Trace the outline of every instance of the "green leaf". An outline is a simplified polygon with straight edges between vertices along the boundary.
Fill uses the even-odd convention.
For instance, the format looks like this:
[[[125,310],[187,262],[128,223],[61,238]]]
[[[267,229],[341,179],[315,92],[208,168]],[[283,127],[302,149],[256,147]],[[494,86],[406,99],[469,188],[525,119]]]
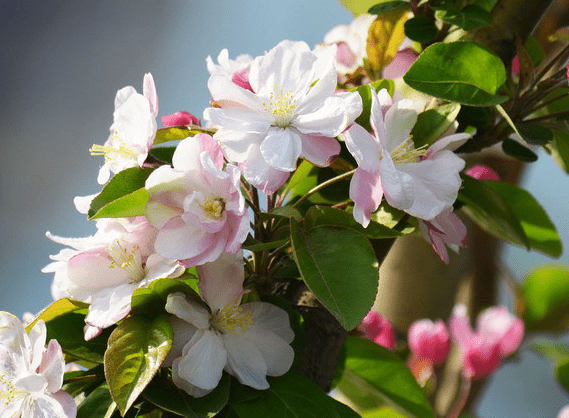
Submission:
[[[422,43],[428,43],[433,41],[437,36],[439,31],[433,19],[429,18],[426,16],[415,16],[407,21],[404,26],[405,34],[408,38],[414,41]]]
[[[415,89],[433,96],[473,106],[483,106],[499,104],[508,99],[504,96],[496,96],[497,91],[504,83],[506,79],[505,68],[500,58],[487,49],[473,42],[455,42],[451,43],[439,43],[432,45],[425,50],[412,65],[403,78],[408,85]]]
[[[386,2],[380,3],[373,6],[368,10],[368,14],[373,14],[378,15],[392,11],[397,10],[410,9],[411,6],[409,2],[405,1],[388,1]]]
[[[284,206],[280,206],[273,208],[269,213],[263,212],[259,213],[260,220],[265,220],[272,219],[276,218],[287,219],[293,218],[300,222],[302,219],[302,214],[295,208],[289,205]]]
[[[569,361],[557,366],[555,370],[555,375],[557,379],[560,384],[565,390],[567,392],[569,392]]]
[[[516,245],[539,251],[552,257],[559,257],[562,252],[562,243],[554,226],[544,210],[530,193],[514,185],[502,182],[488,181],[482,181],[463,176],[463,188],[459,193],[458,200],[465,205],[464,209],[469,216],[488,232],[497,237],[508,241]]]
[[[363,392],[380,399],[392,408],[407,417],[426,418],[434,418],[435,416],[430,405],[423,392],[403,360],[386,348],[366,339],[349,336],[345,343],[347,351],[346,366],[343,379],[346,379],[359,386]],[[341,391],[342,382],[338,385]]]
[[[552,158],[562,170],[569,174],[569,134],[562,132],[558,130],[553,130],[554,139],[546,145],[544,145],[544,149],[550,154]]]
[[[527,148],[522,145],[516,141],[508,138],[505,138],[502,143],[502,148],[505,154],[509,155],[521,161],[528,162],[533,162],[537,161],[538,157],[534,152]]]
[[[247,240],[242,244],[242,248],[248,250],[252,252],[257,252],[266,251],[277,248],[281,247],[289,242],[289,238],[281,239],[282,240],[273,241],[265,243],[257,241],[253,239]]]
[[[139,288],[134,290],[131,300],[131,311],[133,315],[144,315],[152,317],[165,312],[164,308],[169,294],[177,292],[182,292],[187,295],[199,298],[199,296],[190,285],[178,279],[163,278],[152,281],[148,286]]]
[[[569,346],[550,340],[537,340],[539,341],[534,341],[530,344],[530,348],[548,360],[555,364],[562,364],[569,361]]]
[[[398,209],[391,207],[384,199],[379,207],[377,211],[373,213],[371,218],[373,221],[392,229],[398,226],[402,219],[408,215],[406,213]]]
[[[405,235],[405,233],[385,226],[372,220],[366,229],[354,220],[353,214],[342,210],[326,206],[317,206],[310,207],[306,214],[304,228],[309,230],[315,227],[324,225],[334,227],[345,227],[353,229],[370,239],[392,238]]]
[[[518,132],[523,139],[530,144],[537,145],[545,145],[553,139],[553,134],[551,130],[542,126],[534,124],[524,123],[519,123],[515,125],[518,131]]]
[[[405,418],[405,415],[400,414],[399,412],[395,411],[389,407],[385,406],[363,414],[362,417],[365,418]]]
[[[434,109],[430,109],[419,114],[416,123],[411,132],[415,148],[433,144],[452,124],[456,119],[460,111],[461,107],[458,103],[449,103]]]
[[[176,147],[169,147],[163,146],[165,147],[154,147],[149,151],[149,155],[150,155],[156,159],[163,162],[171,165],[172,161],[173,155],[176,149]]]
[[[102,418],[117,407],[113,400],[106,384],[104,384],[98,387],[83,400],[82,400],[77,409],[77,418]]]
[[[47,323],[56,318],[63,315],[73,312],[84,310],[88,308],[89,304],[79,301],[74,300],[67,298],[63,298],[55,301],[39,313],[30,324],[26,327],[26,331],[29,332],[37,322],[37,321],[42,320]]]
[[[302,375],[294,371],[280,377],[267,378],[271,386],[252,399],[247,401],[233,403],[232,407],[240,418],[355,418],[359,416],[350,409],[339,406],[336,401],[329,397],[318,385]]]
[[[536,269],[529,274],[522,287],[525,302],[524,319],[528,328],[533,330],[554,331],[564,331],[569,325],[569,267],[562,265],[547,265]]]
[[[152,319],[142,316],[132,316],[127,318],[114,330],[109,339],[109,345],[104,357],[105,371],[105,376],[113,398],[123,416],[142,391],[152,379],[170,350],[173,336],[172,329],[164,315]]]
[[[492,23],[492,19],[490,13],[483,8],[475,5],[468,5],[457,11],[454,6],[446,4],[447,6],[443,8],[439,8],[435,14],[437,18],[451,24],[458,26],[467,31],[470,31],[479,28],[491,25]]]
[[[543,49],[539,43],[533,35],[529,35],[523,45],[525,49],[530,57],[535,68],[545,59],[545,53]]]
[[[94,198],[89,209],[88,214],[89,219],[93,219],[103,217],[127,217],[144,215],[145,206],[148,199],[148,194],[144,188],[146,180],[153,170],[153,168],[147,168],[133,167],[121,171],[113,176],[108,184],[102,189],[101,193]]]
[[[230,376],[224,373],[218,385],[211,393],[199,398],[195,398],[175,386],[171,378],[167,378],[159,374],[150,382],[142,394],[142,396],[153,404],[164,410],[180,415],[187,418],[210,418],[222,410],[229,400]]]
[[[102,334],[95,338],[88,341],[84,340],[83,331],[85,324],[85,315],[77,312],[71,312],[58,316],[46,322],[47,334],[47,340],[56,339],[61,346],[63,351],[67,356],[71,356],[75,360],[83,360],[91,363],[95,363],[99,364],[103,363],[103,358],[107,345],[108,338],[111,332],[110,329],[103,330]]]
[[[335,229],[325,226],[316,227],[308,231],[303,230],[294,219],[291,219],[291,239],[294,258],[301,274],[308,287],[322,304],[326,307],[347,330],[355,328],[370,310],[373,304],[377,290],[379,269],[376,257],[369,241],[353,229]]]
[[[498,0],[475,0],[474,4],[482,8],[487,12],[491,12],[495,5],[497,4]]]
[[[211,135],[215,134],[215,130],[208,129],[193,125],[188,126],[178,126],[158,129],[154,140],[153,144],[156,145],[163,143],[172,141],[176,141],[184,139],[188,137],[192,137],[200,133],[205,133]]]
[[[350,89],[350,91],[357,91],[360,95],[362,99],[362,103],[363,105],[361,115],[354,121],[365,129],[371,131],[370,119],[371,109],[371,85],[378,93],[381,89],[386,88],[391,96],[393,95],[394,91],[394,81],[387,79],[379,80],[368,85],[360,86],[354,89]]]

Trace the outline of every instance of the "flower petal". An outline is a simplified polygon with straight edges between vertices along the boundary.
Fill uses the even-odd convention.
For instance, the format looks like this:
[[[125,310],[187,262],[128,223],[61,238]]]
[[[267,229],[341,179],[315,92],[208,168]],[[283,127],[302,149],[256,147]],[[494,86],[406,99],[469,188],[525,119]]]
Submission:
[[[197,272],[200,278],[198,286],[202,297],[208,304],[212,311],[215,312],[236,299],[243,293],[244,270],[243,255],[241,250],[236,254],[232,254],[222,253],[216,261],[197,266]]]
[[[201,330],[205,330],[209,329],[209,322],[211,315],[205,306],[200,302],[192,298],[192,299],[187,298],[185,294],[180,292],[169,294],[165,307],[166,311],[185,321]]]
[[[341,153],[341,146],[336,138],[324,136],[317,134],[301,134],[302,144],[302,150],[301,157],[307,160],[313,164],[322,167],[329,166],[335,157]]]
[[[245,338],[243,334],[236,335],[231,332],[222,336],[227,352],[227,361],[226,370],[240,381],[240,383],[250,386],[256,389],[267,389],[269,385],[266,379],[267,371],[267,366],[260,350],[256,347],[254,343]]]
[[[383,196],[383,189],[379,172],[372,173],[359,168],[354,174],[350,183],[349,196],[354,202],[354,206],[353,215],[355,220],[363,226],[367,227],[371,219],[371,214],[376,211],[381,203]]]
[[[288,343],[290,343],[295,339],[295,335],[290,325],[290,321],[287,313],[282,309],[270,303],[264,302],[252,302],[241,305],[241,308],[244,314],[249,313],[254,326],[274,333]]]
[[[251,326],[243,336],[252,342],[261,353],[266,364],[267,370],[267,375],[272,376],[280,376],[286,373],[292,365],[294,358],[294,351],[289,344],[275,333],[257,326]]]
[[[344,140],[348,149],[358,164],[360,168],[369,172],[377,172],[379,168],[379,159],[381,148],[377,138],[372,135],[359,125],[354,123],[344,134]]]
[[[268,132],[266,137],[260,146],[260,151],[268,165],[278,170],[290,172],[296,170],[296,162],[302,151],[302,143],[300,135],[295,129],[285,129],[272,127]]]

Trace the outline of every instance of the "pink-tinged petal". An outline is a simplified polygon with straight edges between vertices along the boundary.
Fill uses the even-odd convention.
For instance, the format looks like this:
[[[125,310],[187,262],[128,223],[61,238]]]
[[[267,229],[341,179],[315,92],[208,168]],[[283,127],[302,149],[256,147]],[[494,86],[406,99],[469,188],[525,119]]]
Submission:
[[[267,368],[266,374],[270,376],[280,376],[289,371],[294,359],[294,350],[287,342],[275,333],[256,326],[251,326],[244,334],[244,338],[252,342],[256,348],[260,351]]]
[[[286,181],[291,173],[279,170],[272,167],[267,163],[260,152],[259,148],[252,145],[249,151],[249,154],[246,161],[239,165],[244,177],[250,184],[268,194],[272,194],[282,186]]]
[[[237,335],[233,333],[229,333],[222,336],[227,352],[227,361],[226,370],[238,379],[242,384],[250,386],[256,389],[267,389],[269,385],[266,379],[267,371],[267,365],[260,350],[256,347],[254,343],[244,337],[244,334]]]
[[[476,179],[481,180],[486,180],[499,181],[501,180],[498,174],[493,170],[489,167],[481,165],[475,165],[465,171],[465,174]]]
[[[524,325],[523,320],[510,313],[504,306],[499,306],[485,309],[479,316],[477,320],[477,332],[487,335],[498,341],[504,357],[514,353],[518,348],[524,336]]]
[[[172,370],[174,383],[178,386],[183,381],[202,389],[209,390],[214,389],[218,384],[222,376],[223,369],[227,361],[227,352],[223,345],[222,340],[213,332],[208,330],[206,331],[199,331],[195,333],[185,346],[181,357],[173,362]]]
[[[161,166],[152,172],[145,182],[145,187],[152,200],[159,200],[166,204],[174,206],[184,199],[174,200],[170,197],[166,200],[161,198],[160,194],[168,194],[177,193],[181,195],[185,193],[188,186],[188,174],[182,171],[175,170],[168,166]],[[199,160],[199,155],[195,157]]]
[[[470,379],[478,379],[490,376],[500,367],[502,360],[501,350],[499,344],[492,340],[477,334],[469,342],[463,351],[463,374]]]
[[[236,84],[226,75],[212,75],[208,81],[208,87],[213,99],[223,108],[238,108],[253,111],[259,114],[264,113],[264,107],[262,104],[262,100],[251,91],[242,88]],[[211,112],[218,109],[209,108],[204,110],[204,118],[216,125],[221,125],[230,128],[219,122],[219,117],[218,112]]]
[[[449,254],[447,249],[443,238],[439,235],[434,233],[431,229],[429,232],[430,239],[434,250],[444,263],[449,264],[450,260]]]
[[[253,92],[253,90],[249,82],[249,67],[245,67],[241,69],[234,72],[231,81],[240,87],[250,91]]]
[[[241,249],[242,244],[248,236],[250,229],[250,220],[247,212],[244,212],[243,215],[236,215],[228,211],[227,216],[227,225],[229,232],[226,243],[223,251],[230,254],[234,254]]]
[[[122,285],[103,290],[94,295],[87,315],[85,319],[86,323],[94,327],[102,328],[106,328],[116,323],[127,316],[130,311],[132,294],[138,286],[128,283]]]
[[[77,407],[74,400],[72,396],[63,390],[60,390],[52,394],[52,396],[61,406],[63,410],[64,416],[66,418],[76,418],[77,412]]]
[[[359,125],[355,123],[344,133],[344,140],[347,147],[350,152],[355,159],[361,169],[370,172],[377,172],[379,168],[379,159],[381,151],[381,148],[377,138],[372,135]]]
[[[222,253],[215,262],[206,263],[197,267],[197,272],[200,279],[198,284],[201,296],[206,301],[213,312],[218,310],[233,302],[243,294],[244,268],[243,255],[241,251],[236,254],[230,254]]]
[[[384,66],[382,77],[388,79],[394,79],[402,77],[407,71],[417,58],[419,56],[411,49],[405,49],[396,53],[394,60],[385,67]]]
[[[415,179],[409,174],[401,169],[401,168],[411,164],[395,166],[389,154],[386,151],[379,164],[381,181],[385,198],[390,205],[398,209],[407,211],[414,203],[415,198],[414,193],[415,187]]]
[[[200,133],[194,136],[194,140],[197,140],[202,153],[204,152],[207,153],[217,168],[220,170],[223,168],[224,162],[224,157],[221,148],[219,144],[214,138],[209,135],[202,133]]]
[[[474,338],[475,334],[470,324],[470,320],[466,311],[466,306],[459,304],[454,307],[449,322],[450,333],[452,338],[459,346],[464,351],[470,340]]]
[[[67,418],[76,416],[76,410],[65,411],[58,399],[50,395],[44,395],[39,397],[33,402],[28,403],[24,408],[21,418]]]
[[[349,121],[349,117],[346,111],[344,101],[339,97],[327,97],[319,109],[309,113],[297,113],[293,123],[296,128],[301,132],[307,134],[315,133],[326,136],[333,137],[337,136],[345,130]]]
[[[107,250],[103,248],[83,252],[71,258],[68,262],[68,279],[76,288],[91,289],[92,292],[103,288],[117,286],[129,282],[131,278],[126,270],[121,268],[111,268],[113,260]]]
[[[146,207],[146,216],[149,221],[154,227],[159,229],[163,227],[173,218],[181,216],[183,212],[157,201],[149,200]]]
[[[357,57],[346,43],[342,42],[338,44],[336,56],[337,61],[346,67],[351,67],[357,62]]]
[[[413,101],[404,99],[397,102],[389,108],[385,115],[385,140],[383,144],[389,153],[393,152],[400,145],[410,138],[410,134],[417,120],[418,115]]]
[[[296,170],[296,162],[302,151],[302,141],[299,133],[292,129],[272,128],[268,132],[264,140],[260,146],[260,151],[267,163],[272,167],[281,171],[286,171],[290,172]]]
[[[42,357],[41,363],[39,367],[39,373],[46,378],[48,383],[47,388],[47,392],[54,393],[60,390],[63,383],[63,379],[65,364],[61,347],[57,341],[52,339],[49,343],[47,348]]]
[[[201,125],[200,119],[189,113],[185,111],[179,111],[170,115],[166,115],[161,117],[162,124],[166,127],[180,126],[195,125]]]
[[[201,242],[199,242],[201,251],[197,255],[189,257],[185,259],[180,259],[179,263],[186,267],[186,268],[203,264],[207,262],[213,262],[223,253],[229,231],[225,229],[215,234],[207,234]]]
[[[335,157],[341,152],[341,146],[337,139],[332,137],[328,137],[316,134],[301,134],[302,144],[302,150],[301,157],[318,166],[324,167],[330,165]]]
[[[371,214],[378,209],[383,197],[383,189],[379,172],[371,173],[360,168],[354,173],[350,183],[349,196],[354,202],[354,206],[353,215],[355,220],[363,226],[367,227],[371,219]]]
[[[149,103],[151,113],[157,118],[159,106],[154,80],[150,72],[144,75],[143,86],[143,94],[147,99]]]
[[[241,305],[241,308],[244,315],[249,314],[254,326],[271,332],[277,335],[289,344],[294,340],[295,336],[294,332],[290,326],[290,321],[287,313],[282,309],[270,303],[264,302],[252,302]]]
[[[200,159],[199,157],[202,151],[200,142],[196,137],[184,138],[177,146],[172,159],[172,165],[177,170],[186,172],[189,171],[199,171],[201,168]],[[202,135],[209,136],[205,134],[197,134]]]
[[[376,138],[383,147],[385,147],[385,138],[386,134],[385,129],[384,112],[384,108],[392,106],[392,99],[386,89],[381,89],[378,93],[370,84],[369,88],[371,93],[372,101],[370,113],[370,123]]]
[[[434,323],[428,319],[424,319],[413,322],[408,331],[408,338],[409,346],[414,356],[424,359],[428,359],[435,364],[441,364],[446,360],[450,347],[450,340],[448,331],[443,321],[439,320]]]
[[[197,328],[201,330],[205,330],[209,329],[209,324],[210,314],[206,307],[200,301],[186,297],[186,295],[180,292],[176,292],[168,295],[167,302],[165,307],[166,311],[172,314]]]

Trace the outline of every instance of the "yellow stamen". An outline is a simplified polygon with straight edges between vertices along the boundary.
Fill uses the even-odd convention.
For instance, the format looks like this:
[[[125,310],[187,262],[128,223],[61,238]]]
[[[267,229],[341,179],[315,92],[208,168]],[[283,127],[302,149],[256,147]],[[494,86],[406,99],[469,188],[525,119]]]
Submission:
[[[254,324],[251,318],[250,312],[244,313],[242,307],[239,306],[239,297],[233,301],[227,304],[220,310],[213,315],[210,321],[211,328],[224,334],[229,333],[234,333],[237,335],[241,332],[247,332],[248,328]]]
[[[275,121],[275,126],[285,128],[291,125],[292,118],[294,117],[297,106],[296,101],[291,90],[285,94],[282,88],[280,91],[275,83],[275,93],[271,92],[269,99],[270,99],[269,104],[263,102],[264,110],[272,114]]]
[[[105,249],[112,258],[109,268],[120,268],[125,270],[131,279],[131,283],[138,283],[147,275],[147,269],[143,265],[139,250],[141,248],[137,245],[134,245],[130,251],[122,246],[118,240],[112,245]]]
[[[104,145],[94,144],[89,150],[92,156],[104,155],[105,163],[111,163],[117,160],[124,159],[132,159],[136,158],[137,154],[136,150],[128,146],[123,140],[118,137],[118,132],[115,131],[113,135],[110,139],[114,146],[108,145]]]
[[[211,217],[217,220],[222,219],[225,209],[226,203],[224,199],[219,197],[212,199],[207,198],[204,203],[204,211]]]
[[[412,140],[410,137],[394,149],[390,154],[394,163],[397,164],[404,164],[417,162],[417,159],[427,154],[428,150],[426,149],[428,145],[424,145],[416,149],[415,148]]]

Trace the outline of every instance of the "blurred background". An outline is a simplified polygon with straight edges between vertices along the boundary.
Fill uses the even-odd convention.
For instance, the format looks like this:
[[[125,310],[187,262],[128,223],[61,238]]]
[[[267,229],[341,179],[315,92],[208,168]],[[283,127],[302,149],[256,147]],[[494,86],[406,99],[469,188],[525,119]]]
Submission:
[[[185,1],[162,0],[90,1],[59,0],[55,1],[4,0],[0,8],[0,221],[0,309],[21,316],[25,311],[35,313],[51,303],[50,287],[52,276],[39,272],[62,247],[45,238],[45,231],[65,237],[83,237],[95,232],[94,224],[75,211],[73,197],[100,192],[96,179],[103,157],[91,157],[88,150],[94,143],[102,144],[107,138],[112,119],[114,96],[118,89],[131,84],[141,93],[143,76],[147,71],[153,74],[160,103],[160,116],[184,109],[200,118],[209,101],[205,60],[209,54],[215,59],[222,48],[229,48],[230,59],[244,52],[256,57],[285,39],[303,40],[314,47],[334,25],[351,22],[351,14],[334,0],[243,1],[239,0]],[[558,388],[551,374],[550,364],[529,351],[523,351],[519,362],[507,364],[491,379],[478,410],[480,417],[552,418],[569,400],[568,395]],[[521,182],[544,207],[558,229],[565,245],[569,245],[569,178],[542,152],[538,161],[529,166]],[[547,257],[508,246],[503,251],[504,261],[518,279],[536,265],[552,261]],[[569,255],[566,250],[558,262],[569,263]]]

